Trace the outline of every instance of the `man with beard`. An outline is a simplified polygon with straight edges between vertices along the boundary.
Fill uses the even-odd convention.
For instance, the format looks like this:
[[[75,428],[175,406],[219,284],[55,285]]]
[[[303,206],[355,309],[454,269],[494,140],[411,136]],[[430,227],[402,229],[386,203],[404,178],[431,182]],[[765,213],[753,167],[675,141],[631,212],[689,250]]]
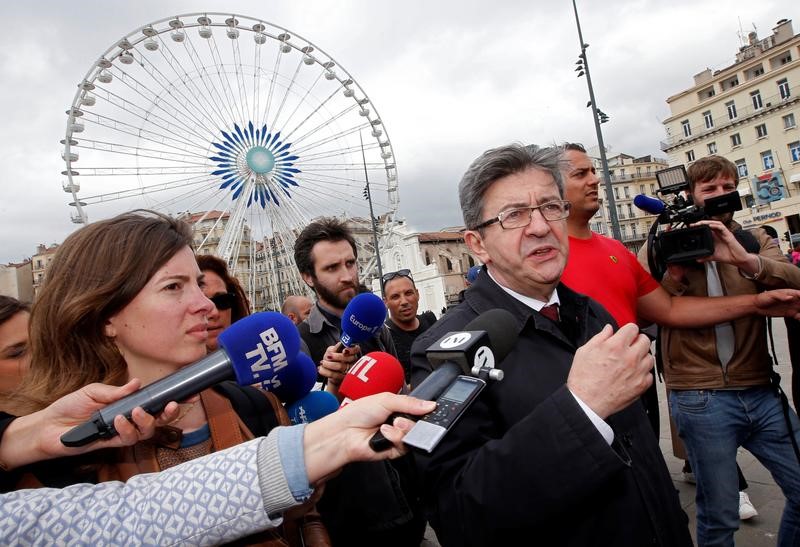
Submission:
[[[800,464],[796,446],[800,441],[800,424],[795,413],[779,395],[772,369],[773,364],[768,350],[765,320],[760,315],[753,314],[705,328],[684,329],[671,327],[661,329],[665,381],[669,390],[669,407],[697,480],[697,545],[734,545],[734,533],[739,527],[736,456],[739,445],[746,448],[768,469],[787,498],[778,536],[778,545],[800,545]],[[734,220],[731,212],[696,224],[709,226],[713,237],[714,253],[689,265],[670,264],[661,284],[671,294],[683,298],[692,296],[751,295],[769,288],[800,288],[800,270],[789,263],[764,229],[743,230]],[[707,200],[736,190],[738,175],[735,165],[724,157],[708,156],[693,163],[688,169],[689,192],[696,206],[703,207]]]
[[[344,223],[334,218],[321,218],[305,227],[296,239],[294,253],[297,266],[304,281],[317,294],[317,300],[308,317],[298,327],[302,340],[302,349],[319,365],[318,371],[327,389],[335,394],[348,369],[360,355],[375,351],[382,351],[396,355],[391,335],[385,325],[378,335],[357,345],[341,349],[337,347],[340,337],[341,317],[347,304],[357,295],[359,286],[356,242]],[[425,526],[412,456],[408,455],[391,463],[383,462],[356,463],[345,467],[341,474],[327,483],[325,493],[317,505],[335,546],[419,546],[424,534]]]

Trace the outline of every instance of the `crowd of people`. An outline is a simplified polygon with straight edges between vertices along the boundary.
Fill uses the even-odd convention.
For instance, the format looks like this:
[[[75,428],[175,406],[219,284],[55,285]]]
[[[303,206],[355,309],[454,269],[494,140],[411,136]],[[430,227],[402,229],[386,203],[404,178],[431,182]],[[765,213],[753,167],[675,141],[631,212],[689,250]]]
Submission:
[[[384,424],[392,413],[424,414],[436,405],[388,393],[365,398],[310,424],[292,426],[278,397],[260,388],[224,382],[186,400],[172,402],[156,417],[139,410],[113,421],[119,436],[71,449],[59,443],[60,435],[107,404],[171,374],[219,349],[218,334],[252,312],[245,291],[221,258],[193,253],[191,228],[181,221],[151,211],[135,211],[88,225],[70,235],[58,249],[34,307],[0,296],[0,477],[3,491],[0,538],[22,542],[59,543],[69,537],[84,543],[142,542],[219,544],[236,539],[278,545],[419,546],[429,522],[442,546],[514,544],[522,536],[547,545],[692,545],[692,538],[658,443],[660,426],[651,341],[639,328],[655,323],[676,441],[697,481],[697,542],[701,545],[731,545],[747,497],[736,464],[736,448],[747,448],[767,467],[787,498],[778,544],[800,543],[800,424],[775,379],[766,339],[765,316],[800,317],[800,273],[763,229],[742,230],[728,214],[699,222],[713,233],[714,254],[692,263],[670,264],[661,280],[620,243],[591,231],[589,222],[600,207],[596,170],[581,144],[546,147],[511,145],[487,150],[469,166],[458,187],[466,245],[481,265],[469,269],[459,303],[440,316],[419,309],[420,295],[410,268],[385,273],[379,282],[389,316],[375,334],[355,346],[340,345],[342,314],[361,288],[356,242],[343,221],[324,217],[308,224],[296,238],[294,261],[311,295],[287,296],[280,311],[297,327],[303,350],[318,367],[318,388],[336,396],[347,372],[362,355],[378,350],[397,356],[405,374],[405,391],[421,384],[433,370],[424,350],[449,332],[459,331],[488,309],[503,308],[515,317],[515,345],[500,364],[506,378],[489,385],[432,453],[408,453],[401,441],[413,423],[403,417]],[[696,204],[734,190],[738,178],[731,162],[712,155],[689,167],[690,196]],[[389,452],[370,451],[366,441],[378,429],[394,444]]]

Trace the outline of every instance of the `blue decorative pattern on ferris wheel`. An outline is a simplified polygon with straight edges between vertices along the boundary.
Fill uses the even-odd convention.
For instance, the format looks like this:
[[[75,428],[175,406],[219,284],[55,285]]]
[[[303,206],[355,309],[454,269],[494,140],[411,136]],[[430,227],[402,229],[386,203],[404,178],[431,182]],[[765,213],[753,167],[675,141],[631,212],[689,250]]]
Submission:
[[[280,138],[280,130],[274,134],[267,131],[266,123],[258,130],[251,120],[243,130],[238,124],[234,124],[234,130],[228,132],[220,130],[222,141],[210,143],[217,149],[216,155],[208,158],[219,168],[210,173],[223,179],[219,189],[231,190],[233,199],[239,199],[249,180],[253,180],[252,190],[247,197],[247,207],[257,202],[263,209],[269,201],[279,206],[278,193],[282,192],[287,198],[291,196],[288,188],[299,185],[294,176],[302,171],[294,166],[299,157],[291,152],[291,143],[284,143]]]

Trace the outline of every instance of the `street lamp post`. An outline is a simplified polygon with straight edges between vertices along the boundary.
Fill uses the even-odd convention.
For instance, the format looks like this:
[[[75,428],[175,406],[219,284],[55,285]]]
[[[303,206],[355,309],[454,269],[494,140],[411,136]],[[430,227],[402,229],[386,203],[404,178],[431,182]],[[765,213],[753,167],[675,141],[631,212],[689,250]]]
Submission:
[[[377,222],[374,214],[367,168],[362,135],[359,130],[359,136],[361,144],[362,157],[364,168],[366,182],[365,187],[364,194],[369,204],[369,207],[371,223],[374,249],[378,274],[378,279],[382,280],[383,275],[377,232]],[[381,296],[385,295],[382,281],[381,282]]]
[[[581,50],[577,64],[576,71],[580,71],[578,77],[585,74],[589,93],[590,100],[587,106],[591,106],[592,110],[600,154],[601,164],[604,180],[604,185],[608,202],[611,227],[611,231],[614,239],[622,241],[619,222],[612,187],[601,128],[601,124],[609,120],[608,116],[597,108],[588,65],[588,61],[586,53],[588,46],[583,40],[576,4],[576,0],[572,0]]]

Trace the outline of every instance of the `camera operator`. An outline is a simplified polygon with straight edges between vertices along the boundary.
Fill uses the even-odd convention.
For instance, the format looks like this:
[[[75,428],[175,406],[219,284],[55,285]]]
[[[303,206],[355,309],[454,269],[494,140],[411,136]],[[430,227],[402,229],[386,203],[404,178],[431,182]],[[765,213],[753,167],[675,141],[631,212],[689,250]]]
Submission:
[[[791,420],[791,434],[800,443],[800,423],[795,412],[784,405],[772,380],[772,363],[768,349],[765,320],[761,316],[751,315],[703,329],[662,328],[661,336],[666,384],[670,391],[669,406],[680,436],[684,441],[697,482],[697,545],[733,545],[733,536],[739,525],[736,459],[737,447],[742,446],[752,453],[770,472],[787,499],[778,539],[778,545],[797,545],[800,540],[800,464],[787,422]],[[731,212],[696,223],[710,227],[713,239],[713,254],[687,264],[668,264],[662,283],[670,294],[684,296],[711,296],[753,294],[768,288],[800,288],[800,270],[789,263],[767,233],[760,228],[745,232],[734,220]],[[710,156],[694,162],[688,169],[689,191],[696,207],[703,207],[708,199],[735,191],[738,179],[736,167],[726,158]]]

